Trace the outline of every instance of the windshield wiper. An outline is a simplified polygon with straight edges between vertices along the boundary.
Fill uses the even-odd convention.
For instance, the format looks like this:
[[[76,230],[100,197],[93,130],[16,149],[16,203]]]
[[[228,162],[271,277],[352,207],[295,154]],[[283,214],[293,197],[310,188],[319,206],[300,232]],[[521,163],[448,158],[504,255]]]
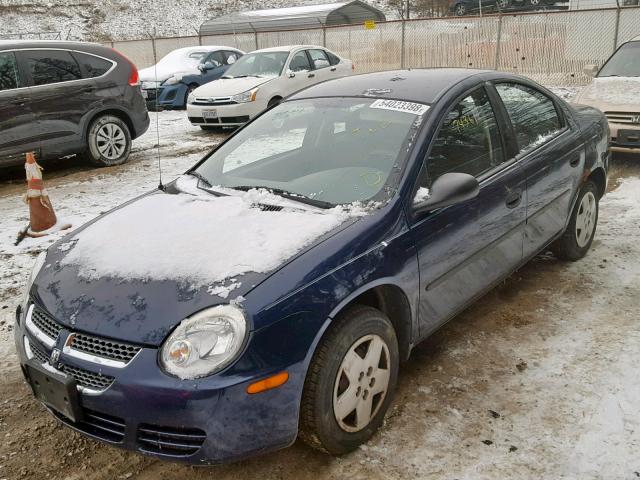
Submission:
[[[193,171],[188,171],[187,174],[193,176],[198,179],[204,183],[209,187],[212,187],[212,185],[203,175],[196,171],[195,171],[191,170]]]
[[[224,75],[220,78],[223,79],[231,79],[235,78],[235,77],[227,75]]]
[[[238,186],[227,187],[237,190],[246,191],[253,189],[264,189],[279,196],[296,201],[314,206],[325,209],[333,208],[335,204],[326,201],[314,199],[304,195],[278,188],[268,186],[252,185],[242,185]]]

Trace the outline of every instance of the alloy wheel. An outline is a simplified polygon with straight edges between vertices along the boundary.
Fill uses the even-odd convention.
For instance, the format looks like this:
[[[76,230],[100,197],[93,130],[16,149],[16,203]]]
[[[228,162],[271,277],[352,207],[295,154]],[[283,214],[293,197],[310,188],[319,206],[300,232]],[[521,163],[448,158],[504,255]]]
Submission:
[[[575,226],[576,242],[579,247],[582,248],[586,246],[590,240],[595,227],[596,209],[597,202],[593,192],[588,192],[582,197],[576,218]]]
[[[348,351],[339,368],[334,387],[333,404],[334,415],[340,428],[347,432],[357,432],[365,428],[376,415],[387,393],[390,377],[390,366],[389,348],[383,339],[377,335],[366,335],[355,342]]]
[[[98,150],[101,155],[109,160],[115,160],[121,157],[126,150],[127,142],[125,134],[120,126],[112,123],[105,123],[98,131],[96,135],[96,145]]]

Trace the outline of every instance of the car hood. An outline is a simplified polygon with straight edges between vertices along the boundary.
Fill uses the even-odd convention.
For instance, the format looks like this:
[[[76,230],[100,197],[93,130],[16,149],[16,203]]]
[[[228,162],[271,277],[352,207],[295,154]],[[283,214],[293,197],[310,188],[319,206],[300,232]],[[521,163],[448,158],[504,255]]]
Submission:
[[[640,77],[599,77],[594,79],[592,83],[583,89],[575,99],[575,103],[588,105],[599,109],[604,112],[610,111],[621,112],[640,112]]]
[[[256,190],[219,197],[199,189],[195,178],[186,175],[165,191],[152,192],[113,210],[68,235],[49,248],[45,264],[36,278],[30,294],[35,302],[68,328],[124,341],[157,346],[180,321],[202,309],[223,303],[242,302],[252,289],[284,265],[326,238],[351,216],[342,209],[322,210]],[[294,239],[290,231],[297,231]]]
[[[156,68],[152,66],[139,71],[140,82],[156,82],[154,81],[163,82],[175,75],[185,75],[200,74],[199,70],[195,68],[191,68],[183,66],[158,67],[156,73]]]
[[[202,96],[215,97],[230,96],[245,92],[270,81],[278,77],[245,77],[243,78],[234,78],[228,79],[222,78],[204,85],[198,88],[194,91],[194,95],[202,97]]]

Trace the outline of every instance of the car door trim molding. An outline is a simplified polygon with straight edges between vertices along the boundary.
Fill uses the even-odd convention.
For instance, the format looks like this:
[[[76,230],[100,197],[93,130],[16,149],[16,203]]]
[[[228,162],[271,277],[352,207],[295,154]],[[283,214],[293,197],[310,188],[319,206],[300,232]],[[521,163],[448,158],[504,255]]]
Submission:
[[[102,59],[111,63],[111,67],[102,75],[94,77],[90,77],[60,82],[56,82],[39,85],[31,85],[14,89],[5,90],[10,92],[27,89],[33,89],[55,85],[69,84],[77,82],[89,81],[99,79],[106,76],[116,68],[118,64],[116,61],[99,55],[78,50],[61,48],[50,48],[12,48],[14,49],[1,50],[0,53],[9,52],[40,51],[64,51],[72,53],[86,54],[98,58]],[[26,70],[29,75],[29,80],[33,80],[30,73]],[[17,58],[19,65],[20,63],[20,57]],[[78,63],[78,65],[83,72],[83,70]]]

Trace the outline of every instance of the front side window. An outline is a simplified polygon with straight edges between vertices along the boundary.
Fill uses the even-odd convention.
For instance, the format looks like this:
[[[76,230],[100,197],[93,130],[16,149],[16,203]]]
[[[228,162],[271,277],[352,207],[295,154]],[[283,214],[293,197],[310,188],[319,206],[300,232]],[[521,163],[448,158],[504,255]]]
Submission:
[[[16,59],[13,52],[2,52],[0,55],[0,91],[14,89],[19,87],[19,79]]]
[[[523,152],[529,151],[543,144],[558,133],[561,129],[562,125],[553,101],[543,93],[530,87],[514,83],[501,83],[496,85],[496,89],[502,100],[511,120],[515,132],[519,150]]]
[[[224,55],[222,51],[216,51],[212,53],[206,58],[206,63],[208,62],[214,65],[215,67],[219,67],[225,64],[225,60]]]
[[[311,65],[307,56],[306,51],[300,51],[295,54],[292,59],[289,66],[289,70],[293,72],[302,72],[311,70]]]
[[[598,77],[609,77],[613,76],[622,77],[640,77],[640,41],[633,41],[622,45],[612,56],[598,73]]]
[[[226,72],[224,78],[239,78],[255,76],[260,77],[267,77],[278,76],[281,74],[289,54],[288,52],[257,52],[259,53],[248,54],[240,57]]]
[[[231,65],[235,63],[241,55],[239,53],[230,51],[226,51],[225,53],[226,59],[226,64]]]
[[[69,51],[57,50],[33,50],[23,52],[26,59],[26,64],[35,86],[77,80],[82,78],[80,67]]]
[[[429,186],[437,178],[443,174],[453,172],[470,174],[476,177],[494,168],[504,162],[505,158],[500,135],[493,109],[484,88],[480,88],[464,98],[446,115],[444,122],[433,144],[427,163],[427,178],[423,186]]]
[[[332,205],[371,200],[387,200],[394,192],[405,164],[412,138],[419,126],[419,119],[428,107],[412,104],[421,108],[400,110],[381,105],[380,100],[360,98],[317,98],[285,102],[259,117],[217,149],[197,170],[211,185],[245,190],[262,187],[285,192]]]
[[[113,64],[111,61],[91,55],[77,52],[74,52],[73,55],[77,61],[81,64],[87,74],[88,78],[94,78],[102,76],[112,68]]]
[[[308,50],[315,69],[320,69],[331,66],[327,56],[323,50],[314,49],[316,50]]]

